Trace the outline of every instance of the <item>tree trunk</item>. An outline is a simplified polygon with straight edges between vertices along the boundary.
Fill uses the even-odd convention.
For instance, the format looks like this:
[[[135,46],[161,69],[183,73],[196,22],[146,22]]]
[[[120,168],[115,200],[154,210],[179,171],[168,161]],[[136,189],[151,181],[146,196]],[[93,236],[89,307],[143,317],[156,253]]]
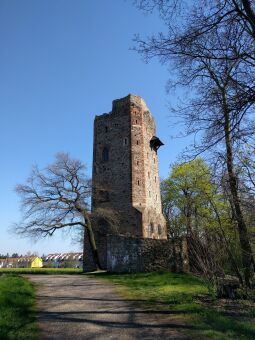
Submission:
[[[244,11],[246,15],[246,17],[250,24],[253,38],[255,39],[255,14],[253,10],[252,9],[251,4],[249,0],[242,0],[243,8],[244,6]]]
[[[223,227],[222,226],[220,215],[218,211],[217,206],[214,204],[213,199],[208,196],[209,201],[216,215],[221,233],[223,237],[223,239],[225,243],[226,249],[230,259],[233,269],[239,280],[239,282],[242,286],[243,284],[243,280],[242,276],[240,272],[234,256],[233,255],[231,250],[229,246],[229,242],[228,241]]]
[[[86,225],[87,234],[92,253],[93,259],[97,269],[102,269],[99,258],[98,252],[94,235],[90,219],[87,213],[88,212],[83,212]],[[84,249],[84,259],[86,255],[86,251],[88,251],[89,250]],[[86,231],[84,231],[84,237],[86,237]],[[83,268],[83,270],[86,270],[86,268]],[[85,244],[85,239],[84,241],[84,246]]]
[[[188,194],[185,189],[183,192],[186,200],[186,205],[184,207],[184,214],[186,218],[186,230],[188,238],[192,233],[192,209],[191,205],[190,198],[189,194]]]
[[[233,158],[233,154],[231,137],[230,128],[230,121],[229,110],[225,104],[223,109],[224,113],[224,122],[225,142],[227,157],[227,167],[229,180],[230,190],[233,202],[235,217],[238,227],[239,237],[242,255],[242,263],[244,270],[244,276],[245,282],[247,287],[251,287],[252,268],[252,263],[253,263],[251,246],[250,244],[247,227],[242,213],[240,201],[238,193],[237,181],[237,177],[234,171]]]

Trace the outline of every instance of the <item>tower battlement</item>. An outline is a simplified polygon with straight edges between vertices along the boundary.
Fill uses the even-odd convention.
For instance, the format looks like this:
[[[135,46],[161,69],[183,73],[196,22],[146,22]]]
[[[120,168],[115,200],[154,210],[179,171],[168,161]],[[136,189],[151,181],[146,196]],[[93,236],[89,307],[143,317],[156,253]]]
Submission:
[[[145,102],[142,97],[132,94],[130,94],[127,96],[119,99],[113,100],[112,105],[112,111],[115,112],[123,108],[123,107],[127,105],[133,107],[141,108],[145,111],[149,111]]]

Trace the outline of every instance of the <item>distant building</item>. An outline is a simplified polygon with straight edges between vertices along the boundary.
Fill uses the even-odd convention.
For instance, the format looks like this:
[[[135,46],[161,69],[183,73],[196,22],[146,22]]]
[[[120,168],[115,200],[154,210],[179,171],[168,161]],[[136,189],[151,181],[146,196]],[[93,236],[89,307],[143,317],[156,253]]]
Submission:
[[[41,258],[37,256],[20,256],[22,257],[17,257],[13,258],[11,257],[3,259],[0,260],[0,268],[40,268],[43,266],[43,262]]]
[[[77,252],[79,253],[57,253],[49,254],[43,258],[43,265],[44,267],[63,268],[82,268],[83,257],[83,253],[81,252]]]

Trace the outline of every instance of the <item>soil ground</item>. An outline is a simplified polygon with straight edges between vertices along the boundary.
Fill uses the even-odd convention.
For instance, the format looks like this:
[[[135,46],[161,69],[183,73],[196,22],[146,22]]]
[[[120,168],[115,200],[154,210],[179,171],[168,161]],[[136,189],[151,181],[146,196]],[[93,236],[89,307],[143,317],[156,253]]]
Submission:
[[[39,325],[41,329],[41,339],[59,339],[64,340],[95,339],[99,340],[104,339],[116,339],[120,340],[143,339],[187,339],[182,330],[187,334],[188,329],[193,327],[185,324],[180,315],[167,310],[154,310],[138,307],[133,302],[122,297],[115,292],[114,285],[81,275],[23,275],[36,284],[37,290],[37,314]]]

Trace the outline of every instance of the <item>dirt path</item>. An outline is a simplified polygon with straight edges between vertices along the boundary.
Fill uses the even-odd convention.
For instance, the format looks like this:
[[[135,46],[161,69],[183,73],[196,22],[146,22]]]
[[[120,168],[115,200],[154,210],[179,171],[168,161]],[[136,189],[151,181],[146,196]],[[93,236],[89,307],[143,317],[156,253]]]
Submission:
[[[133,339],[188,339],[180,333],[183,328],[190,328],[183,325],[180,319],[174,315],[169,311],[155,311],[137,308],[127,300],[116,294],[112,285],[84,276],[74,275],[25,275],[37,285],[37,305],[39,324],[42,330],[42,339],[59,339],[63,340],[68,339],[74,340],[79,339],[116,339],[120,340]]]

